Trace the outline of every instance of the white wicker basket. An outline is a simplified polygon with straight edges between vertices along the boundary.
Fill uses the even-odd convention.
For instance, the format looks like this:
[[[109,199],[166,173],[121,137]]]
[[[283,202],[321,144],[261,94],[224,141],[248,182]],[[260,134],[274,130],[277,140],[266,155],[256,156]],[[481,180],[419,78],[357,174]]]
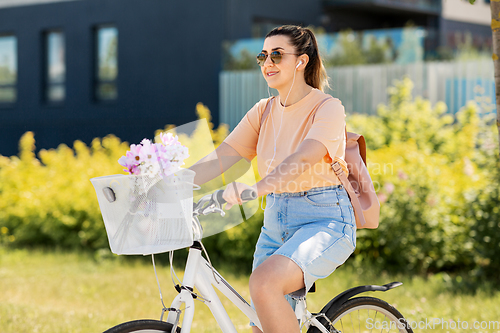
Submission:
[[[100,177],[91,179],[96,192],[112,252],[116,254],[140,254],[144,255],[165,252],[191,246],[193,242],[192,217],[193,205],[193,183],[195,172],[188,169],[181,169],[180,171],[163,178],[159,176],[155,177],[128,175],[116,175]]]

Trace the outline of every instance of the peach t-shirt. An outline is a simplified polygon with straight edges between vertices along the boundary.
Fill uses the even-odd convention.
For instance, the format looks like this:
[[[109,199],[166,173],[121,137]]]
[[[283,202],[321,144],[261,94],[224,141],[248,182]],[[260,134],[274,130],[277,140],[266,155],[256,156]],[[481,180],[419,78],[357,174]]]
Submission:
[[[341,184],[331,167],[332,160],[337,159],[344,167],[346,138],[345,137],[345,112],[340,100],[322,92],[314,88],[309,94],[293,105],[283,108],[278,97],[274,98],[271,109],[261,126],[261,121],[268,99],[262,99],[252,107],[236,127],[224,141],[237,151],[241,156],[251,161],[257,155],[257,160],[259,175],[263,178],[289,156],[295,152],[300,144],[307,139],[313,139],[319,141],[326,147],[328,152],[321,161],[312,166],[285,187],[276,190],[275,193],[307,191],[312,188]],[[275,141],[276,139],[276,153],[273,160]],[[347,168],[343,170],[347,175]]]

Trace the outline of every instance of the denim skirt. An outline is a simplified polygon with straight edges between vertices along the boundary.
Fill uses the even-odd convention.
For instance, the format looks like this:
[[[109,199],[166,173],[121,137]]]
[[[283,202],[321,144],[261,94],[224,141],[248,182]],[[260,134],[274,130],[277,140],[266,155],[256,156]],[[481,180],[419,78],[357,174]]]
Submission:
[[[253,271],[271,255],[279,255],[287,257],[296,263],[303,272],[305,288],[306,292],[317,279],[324,278],[328,276],[352,254],[356,245],[356,226],[353,208],[347,193],[341,184],[319,188],[315,188],[302,192],[267,194],[263,226],[256,247],[253,264]]]

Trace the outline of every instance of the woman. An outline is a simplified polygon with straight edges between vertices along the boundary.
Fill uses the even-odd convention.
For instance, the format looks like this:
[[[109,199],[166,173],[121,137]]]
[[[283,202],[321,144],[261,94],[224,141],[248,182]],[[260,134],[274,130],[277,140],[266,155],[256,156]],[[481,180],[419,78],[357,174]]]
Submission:
[[[253,269],[249,284],[251,297],[264,332],[300,332],[293,309],[294,301],[289,297],[283,296],[302,289],[308,290],[316,279],[327,277],[354,252],[356,227],[352,206],[345,190],[331,168],[332,160],[339,160],[345,167],[345,112],[340,101],[322,92],[327,80],[315,37],[309,29],[296,26],[282,26],[273,30],[266,36],[262,51],[257,57],[263,75],[269,86],[278,90],[279,95],[271,101],[266,99],[260,101],[251,109],[216,151],[218,157],[244,158],[250,160],[258,155],[258,167],[262,180],[252,186],[240,183],[227,187],[222,196],[228,203],[225,209],[242,202],[239,196],[244,189],[254,189],[259,196],[267,195],[263,226],[255,251]],[[200,184],[216,176],[197,174],[195,183]],[[263,118],[267,102],[271,102],[269,114]],[[221,162],[223,170],[235,162]],[[254,332],[260,332],[259,328],[253,327]]]

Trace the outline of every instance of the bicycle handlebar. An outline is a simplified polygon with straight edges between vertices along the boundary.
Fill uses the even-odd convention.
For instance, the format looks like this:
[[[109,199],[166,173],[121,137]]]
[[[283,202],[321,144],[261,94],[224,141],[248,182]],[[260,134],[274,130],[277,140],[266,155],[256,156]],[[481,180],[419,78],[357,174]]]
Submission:
[[[240,197],[243,201],[247,201],[256,199],[257,197],[257,193],[255,190],[249,189],[247,189],[242,192]],[[224,191],[223,190],[219,190],[217,193],[217,200],[221,205],[227,202],[223,199],[222,195]]]
[[[222,208],[222,205],[227,202],[222,197],[224,190],[218,190],[201,198],[198,202],[193,203],[193,216],[204,215],[217,212],[221,213],[222,217],[225,214]],[[246,201],[253,200],[257,198],[257,192],[252,189],[248,189],[243,191],[240,197],[242,201]]]

